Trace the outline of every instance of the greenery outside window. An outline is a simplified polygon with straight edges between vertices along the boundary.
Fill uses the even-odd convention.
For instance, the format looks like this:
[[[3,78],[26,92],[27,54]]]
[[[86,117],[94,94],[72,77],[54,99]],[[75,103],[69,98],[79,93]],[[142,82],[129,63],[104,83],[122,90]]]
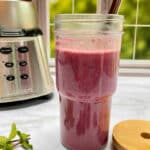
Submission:
[[[122,4],[119,13],[125,16],[124,31],[123,42],[121,52],[121,57],[122,59],[135,60],[142,60],[149,60],[150,58],[150,45],[149,47],[150,39],[150,21],[149,17],[150,3],[148,0],[122,0]],[[54,28],[54,17],[56,14],[63,13],[94,13],[96,12],[96,8],[97,0],[65,0],[65,2],[61,0],[50,0],[50,41],[51,57],[53,58],[55,57],[54,32],[53,34]]]

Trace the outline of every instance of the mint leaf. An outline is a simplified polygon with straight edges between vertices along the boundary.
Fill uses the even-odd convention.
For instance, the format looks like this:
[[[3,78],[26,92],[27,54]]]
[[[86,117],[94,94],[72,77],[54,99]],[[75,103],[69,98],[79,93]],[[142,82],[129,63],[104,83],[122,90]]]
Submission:
[[[0,136],[0,148],[4,148],[7,143],[8,139],[8,138],[4,136]]]
[[[16,146],[19,146],[20,145],[23,149],[28,150],[33,150],[33,148],[31,144],[29,143],[30,137],[31,136],[27,134],[17,130],[16,125],[14,122],[11,127],[11,131],[8,137],[2,136],[0,136],[0,150],[14,150]],[[14,138],[17,137],[16,136],[20,138],[18,139]]]
[[[6,150],[14,150],[14,148],[13,144],[9,143],[7,143],[6,148]]]
[[[31,144],[30,145],[28,141],[27,141],[25,142],[24,142],[21,144],[24,149],[29,150],[33,150],[33,148]]]
[[[14,122],[11,127],[11,131],[9,135],[9,140],[11,140],[16,137],[17,133],[16,124]]]
[[[22,142],[28,140],[29,135],[25,133],[20,132],[22,131],[17,131],[17,134],[20,138],[21,143]]]
[[[33,150],[33,148],[31,144],[30,145],[28,137],[31,136],[25,133],[23,133],[19,131],[17,131],[17,135],[18,135],[20,139],[20,143],[23,148],[27,150]]]

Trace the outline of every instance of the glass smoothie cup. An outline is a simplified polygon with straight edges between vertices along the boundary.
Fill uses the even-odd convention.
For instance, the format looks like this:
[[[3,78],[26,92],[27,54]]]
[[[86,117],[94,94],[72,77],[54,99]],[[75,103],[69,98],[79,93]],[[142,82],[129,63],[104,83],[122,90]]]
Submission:
[[[119,64],[121,43],[123,26],[123,16],[110,14],[106,15],[98,14],[67,14],[65,15],[57,15],[55,19],[55,26],[56,48],[56,78],[57,88],[59,93],[60,103],[60,113],[61,135],[61,141],[64,146],[68,149],[73,150],[99,150],[107,143],[109,127],[110,116],[112,95],[113,95],[116,89],[117,85],[117,80]]]

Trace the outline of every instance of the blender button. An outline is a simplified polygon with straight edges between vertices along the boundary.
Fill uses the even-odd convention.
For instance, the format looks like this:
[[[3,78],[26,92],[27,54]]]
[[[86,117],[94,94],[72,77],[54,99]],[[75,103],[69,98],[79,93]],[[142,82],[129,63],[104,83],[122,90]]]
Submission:
[[[19,47],[18,50],[20,53],[25,53],[29,51],[28,47],[24,46],[25,47]]]
[[[10,62],[6,62],[5,65],[6,67],[10,68],[14,66],[14,63]]]
[[[27,66],[27,62],[26,61],[23,61],[19,62],[19,65],[23,67],[26,66]]]
[[[23,74],[19,77],[22,77],[20,78],[24,80],[28,79],[29,76],[27,74]]]
[[[5,78],[9,81],[11,81],[15,80],[15,76],[11,75],[9,75]]]
[[[10,54],[12,52],[12,48],[10,47],[2,47],[0,50],[1,53],[4,54]]]

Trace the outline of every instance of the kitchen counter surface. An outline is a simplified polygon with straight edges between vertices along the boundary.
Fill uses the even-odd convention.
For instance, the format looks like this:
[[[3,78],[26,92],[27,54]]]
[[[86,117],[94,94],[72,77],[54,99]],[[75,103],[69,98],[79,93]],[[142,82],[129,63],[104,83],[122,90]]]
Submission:
[[[42,99],[40,98],[36,100],[32,100],[24,102],[6,105],[0,105],[0,135],[8,135],[10,128],[11,123],[14,122],[16,123],[18,128],[23,131],[31,134],[32,142],[35,150],[65,150],[60,143],[60,136],[59,131],[60,133],[59,122],[59,105],[58,94],[55,89],[53,95],[48,99]],[[110,129],[110,136],[109,141],[105,150],[111,150],[111,141],[112,129],[115,124],[123,120],[134,119],[143,119],[150,120],[150,77],[119,77],[118,88],[113,98],[111,118]]]

